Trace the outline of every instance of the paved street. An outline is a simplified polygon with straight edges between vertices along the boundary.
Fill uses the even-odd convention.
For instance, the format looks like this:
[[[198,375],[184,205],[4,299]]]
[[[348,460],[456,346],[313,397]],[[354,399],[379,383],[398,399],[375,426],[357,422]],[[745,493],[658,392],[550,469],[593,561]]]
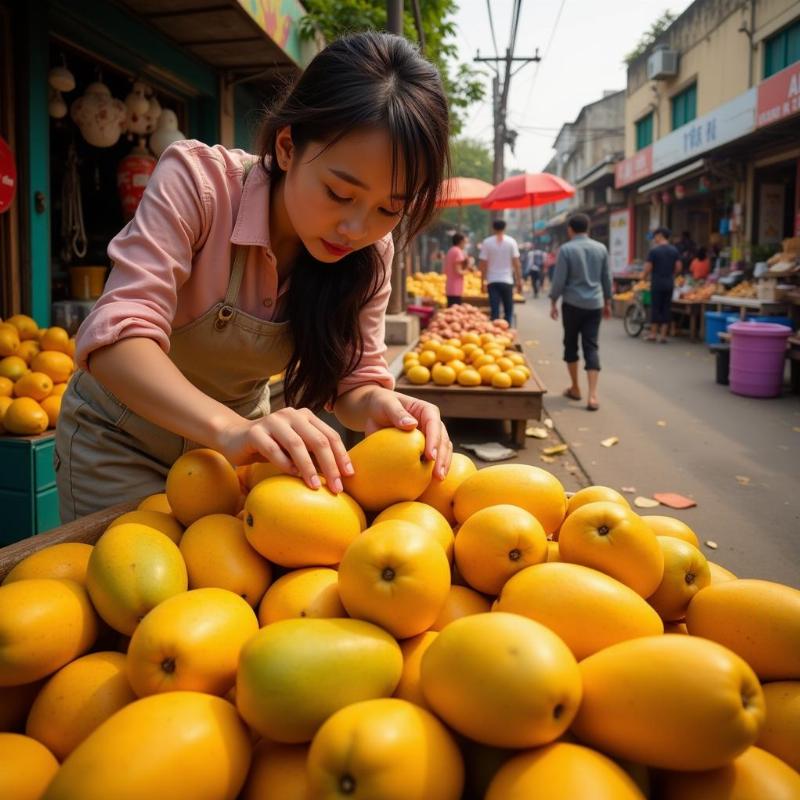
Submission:
[[[559,434],[572,450],[558,459],[579,463],[589,481],[614,487],[635,487],[637,494],[671,491],[694,497],[699,506],[685,511],[660,508],[642,513],[664,513],[682,518],[695,529],[702,541],[715,540],[719,550],[703,549],[707,556],[744,577],[769,578],[800,587],[800,397],[787,394],[776,400],[758,400],[740,397],[714,382],[714,361],[704,345],[677,339],[663,346],[629,338],[617,318],[603,323],[600,339],[601,362],[600,411],[594,413],[560,395],[568,383],[561,355],[561,325],[549,319],[549,301],[541,297],[518,307],[518,325],[527,355],[549,390],[544,404]],[[539,443],[531,439],[522,459],[552,469],[557,466],[539,463]],[[600,440],[617,435],[620,443],[610,448],[601,447]]]

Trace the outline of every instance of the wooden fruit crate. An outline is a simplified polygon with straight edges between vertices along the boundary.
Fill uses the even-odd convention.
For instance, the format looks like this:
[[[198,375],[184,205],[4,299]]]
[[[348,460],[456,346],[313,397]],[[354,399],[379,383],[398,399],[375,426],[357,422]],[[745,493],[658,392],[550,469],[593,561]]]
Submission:
[[[66,542],[82,542],[94,544],[112,521],[120,515],[136,508],[139,500],[120,504],[81,518],[39,535],[30,537],[0,548],[0,581],[21,560],[31,554],[51,545]]]

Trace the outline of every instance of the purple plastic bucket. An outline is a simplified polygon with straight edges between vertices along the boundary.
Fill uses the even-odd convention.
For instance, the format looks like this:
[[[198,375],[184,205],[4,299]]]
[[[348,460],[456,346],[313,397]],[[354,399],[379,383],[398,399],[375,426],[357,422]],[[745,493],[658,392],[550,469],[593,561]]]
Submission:
[[[781,324],[753,322],[737,322],[729,326],[728,331],[731,335],[729,382],[731,392],[744,396],[764,398],[780,396],[782,388],[786,347],[786,340],[793,332],[791,328]]]

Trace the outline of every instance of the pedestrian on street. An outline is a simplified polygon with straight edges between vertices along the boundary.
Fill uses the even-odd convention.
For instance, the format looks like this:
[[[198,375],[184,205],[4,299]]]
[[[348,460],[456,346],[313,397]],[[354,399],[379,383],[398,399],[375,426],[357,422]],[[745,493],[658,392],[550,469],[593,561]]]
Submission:
[[[468,257],[464,249],[466,238],[463,233],[457,232],[452,236],[452,245],[445,257],[445,265],[444,270],[446,278],[445,295],[446,293],[448,307],[462,303],[464,276],[469,270],[470,257]]]
[[[531,280],[534,298],[538,298],[543,282],[546,255],[544,251],[535,247],[531,254],[531,263],[530,270]]]
[[[665,227],[660,227],[655,230],[653,238],[655,245],[648,254],[643,273],[644,281],[651,275],[651,333],[646,337],[646,341],[666,343],[668,330],[672,319],[671,307],[675,276],[681,273],[683,264],[679,250],[670,243],[670,230]]]
[[[509,325],[513,325],[513,291],[522,292],[522,280],[519,248],[515,239],[505,234],[506,224],[504,220],[495,220],[492,226],[495,233],[482,242],[479,266],[482,277],[482,287],[484,291],[488,290],[491,319],[495,320],[500,318],[500,305],[502,304],[505,318]]]
[[[564,361],[566,362],[571,384],[562,394],[569,399],[580,401],[582,397],[578,377],[578,341],[580,337],[588,383],[587,409],[595,412],[599,407],[597,391],[600,367],[598,341],[601,319],[611,317],[611,280],[608,251],[604,245],[588,237],[589,219],[586,214],[574,214],[568,219],[567,232],[569,240],[560,247],[550,292],[552,320],[559,320],[558,299],[562,297],[561,308],[564,332]]]
[[[431,220],[448,159],[448,103],[438,71],[403,37],[366,31],[342,38],[324,48],[263,118],[256,154],[190,140],[173,143],[162,155],[134,216],[107,248],[113,267],[104,291],[77,333],[77,370],[64,394],[56,433],[55,460],[62,522],[163,490],[169,468],[188,449],[198,445],[216,450],[235,466],[267,460],[283,472],[299,476],[309,488],[342,492],[342,476],[354,474],[340,435],[314,413],[327,406],[348,429],[370,432],[384,427],[417,428],[425,435],[425,459],[433,461],[435,479],[445,478],[453,450],[437,406],[396,392],[385,358],[385,316],[391,290],[392,232],[403,220],[403,241],[412,240]],[[270,413],[268,379],[283,371],[286,407]]]

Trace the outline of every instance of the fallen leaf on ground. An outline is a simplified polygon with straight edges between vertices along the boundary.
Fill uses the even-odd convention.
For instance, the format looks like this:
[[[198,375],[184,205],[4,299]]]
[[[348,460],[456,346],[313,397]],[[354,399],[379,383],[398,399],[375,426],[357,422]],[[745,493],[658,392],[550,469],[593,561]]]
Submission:
[[[462,448],[473,452],[480,459],[487,462],[491,462],[505,460],[516,457],[517,455],[516,451],[506,447],[499,443],[491,442],[492,443],[461,444]]]
[[[619,437],[613,436],[605,439],[600,442],[601,446],[609,448],[615,445],[619,442]]]
[[[716,542],[709,540],[705,542],[706,547],[707,546],[711,549],[716,550],[718,546]]]
[[[698,504],[694,500],[676,493],[654,493],[653,497],[661,503],[671,508],[680,509],[685,509],[694,507]]]
[[[573,474],[578,472],[578,469],[576,465],[572,464],[567,464],[565,468],[567,472]]]
[[[573,441],[575,442],[570,442],[570,447],[574,447],[573,448],[582,446],[582,442],[578,441]]]
[[[538,345],[539,341],[537,340],[525,340],[524,344],[527,346],[534,346]]]
[[[549,429],[553,429],[554,428],[554,424],[552,419],[550,418],[545,418],[544,423],[545,427]]]
[[[540,460],[545,463],[553,463],[557,460],[555,458],[550,456],[544,455],[540,455]]]
[[[636,491],[635,487],[625,486],[621,487],[621,491],[625,493],[629,493],[632,494]]]
[[[550,456],[557,455],[563,453],[567,451],[568,447],[567,445],[562,443],[563,444],[556,445],[549,447],[543,449],[543,454]]]
[[[537,360],[537,363],[541,365],[549,365],[550,363],[550,361],[545,359],[541,359]]]
[[[540,439],[546,439],[548,435],[547,429],[542,427],[528,427],[525,431],[526,436],[535,438]]]
[[[641,496],[637,496],[634,500],[634,505],[639,508],[654,508],[660,505],[658,501],[648,497]]]
[[[737,481],[740,485],[745,486],[750,484],[751,480],[748,476],[736,475],[735,477]]]
[[[587,427],[579,427],[577,430],[580,432],[587,432],[591,429]]]
[[[667,422],[664,420],[658,420],[656,424],[660,427],[667,427]]]

